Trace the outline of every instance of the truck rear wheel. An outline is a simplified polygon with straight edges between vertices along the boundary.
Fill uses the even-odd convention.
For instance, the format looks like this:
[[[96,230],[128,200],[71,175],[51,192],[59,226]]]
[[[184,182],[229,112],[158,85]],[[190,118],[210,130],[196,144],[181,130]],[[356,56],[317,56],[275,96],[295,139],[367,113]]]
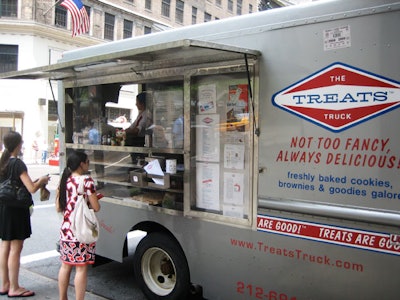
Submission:
[[[134,257],[134,267],[135,277],[140,288],[147,297],[152,300],[161,299],[170,300],[187,299],[190,288],[190,277],[188,265],[184,254],[181,248],[175,240],[163,233],[155,232],[147,235],[141,240],[136,249]]]

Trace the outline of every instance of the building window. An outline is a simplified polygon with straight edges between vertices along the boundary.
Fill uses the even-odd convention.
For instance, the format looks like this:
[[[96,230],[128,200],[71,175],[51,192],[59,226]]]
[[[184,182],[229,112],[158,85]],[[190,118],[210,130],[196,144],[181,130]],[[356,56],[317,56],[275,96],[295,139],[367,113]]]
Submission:
[[[17,10],[18,0],[2,0],[0,3],[0,16],[3,17],[17,17]]]
[[[228,11],[232,13],[233,11],[233,0],[228,0]]]
[[[17,71],[18,67],[18,45],[0,45],[0,72],[2,72]]]
[[[166,17],[170,17],[170,0],[162,0],[162,7],[161,11],[162,15]]]
[[[145,26],[144,27],[144,33],[145,35],[148,34],[152,33],[151,27]]]
[[[91,7],[86,5],[83,6],[85,7],[89,20],[90,20]]]
[[[128,20],[124,20],[123,39],[124,37],[124,39],[132,37],[133,27],[133,21]]]
[[[253,5],[251,4],[249,4],[249,13],[253,13]]]
[[[146,0],[145,3],[145,9],[150,10],[151,10],[152,2],[151,0]]]
[[[57,101],[55,100],[50,100],[47,102],[48,106],[48,120],[57,121],[58,119]]]
[[[90,6],[88,6],[84,5],[85,8],[88,16],[89,21],[90,20],[90,16],[91,10]],[[89,34],[90,30],[90,27],[91,23],[90,25],[91,21],[89,24],[89,28],[88,32],[84,33],[87,34]]]
[[[211,14],[210,14],[206,12],[204,14],[204,22],[208,22],[211,21]]]
[[[197,9],[196,7],[192,7],[192,24],[196,24],[197,22]]]
[[[67,9],[59,5],[56,5],[55,10],[55,26],[60,27],[67,28]]]
[[[10,131],[11,130],[13,130],[19,132],[23,135],[24,112],[12,110],[10,111],[1,111],[0,114],[0,140],[3,141],[4,135]]]
[[[105,13],[104,33],[104,39],[110,40],[114,40],[114,32],[115,20],[115,16],[111,14]]]
[[[237,15],[241,15],[242,13],[242,0],[237,0]]]
[[[222,1],[220,0],[216,0],[215,2],[218,7],[221,7],[222,5]]]
[[[178,23],[183,23],[184,9],[184,2],[180,0],[176,0],[176,6],[175,17],[175,21]]]

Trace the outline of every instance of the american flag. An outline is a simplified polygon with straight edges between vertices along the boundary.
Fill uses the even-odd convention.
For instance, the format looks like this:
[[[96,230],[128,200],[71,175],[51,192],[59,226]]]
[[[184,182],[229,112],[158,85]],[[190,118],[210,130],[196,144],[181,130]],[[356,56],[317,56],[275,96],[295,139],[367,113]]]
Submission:
[[[89,17],[87,13],[86,9],[82,3],[81,0],[64,0],[60,5],[64,7],[70,12],[72,19],[72,36],[74,36],[85,33],[89,31]]]

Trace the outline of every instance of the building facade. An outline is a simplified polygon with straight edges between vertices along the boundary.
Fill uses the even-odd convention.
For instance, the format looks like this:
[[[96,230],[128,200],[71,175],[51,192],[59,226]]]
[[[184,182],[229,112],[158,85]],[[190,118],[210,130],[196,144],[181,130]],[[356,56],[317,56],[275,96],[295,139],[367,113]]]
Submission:
[[[252,13],[257,11],[257,0],[94,0],[82,0],[90,19],[90,25],[89,32],[75,37],[71,33],[71,15],[61,4],[62,0],[2,0],[0,7],[0,73],[37,67],[54,63],[61,58],[64,51],[137,36],[189,25],[221,19],[238,15]],[[35,142],[39,144],[39,150],[47,148],[49,153],[53,152],[58,128],[57,123],[57,83],[40,80],[0,80],[0,89],[2,96],[2,104],[0,108],[0,136],[2,141],[3,135],[10,130],[15,130],[22,133],[24,140],[24,160],[40,161],[40,154],[32,147]]]

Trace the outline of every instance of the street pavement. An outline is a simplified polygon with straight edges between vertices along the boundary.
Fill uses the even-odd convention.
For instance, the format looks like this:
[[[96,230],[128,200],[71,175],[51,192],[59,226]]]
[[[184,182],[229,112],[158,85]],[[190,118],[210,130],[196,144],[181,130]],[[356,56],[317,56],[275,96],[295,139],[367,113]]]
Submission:
[[[20,285],[28,289],[32,289],[36,295],[32,299],[41,299],[58,300],[58,283],[55,279],[46,277],[40,274],[26,268],[21,263],[20,274]],[[59,182],[59,175],[60,171],[58,166],[50,166],[47,164],[36,164],[29,161],[25,161],[28,168],[28,173],[33,180],[43,175],[50,174],[51,179],[47,187],[53,194]],[[86,300],[101,300],[108,299],[87,291],[85,297]],[[69,285],[68,294],[69,299],[75,299],[75,294],[73,285]],[[35,203],[39,205],[42,203]],[[21,297],[16,299],[22,299]]]

